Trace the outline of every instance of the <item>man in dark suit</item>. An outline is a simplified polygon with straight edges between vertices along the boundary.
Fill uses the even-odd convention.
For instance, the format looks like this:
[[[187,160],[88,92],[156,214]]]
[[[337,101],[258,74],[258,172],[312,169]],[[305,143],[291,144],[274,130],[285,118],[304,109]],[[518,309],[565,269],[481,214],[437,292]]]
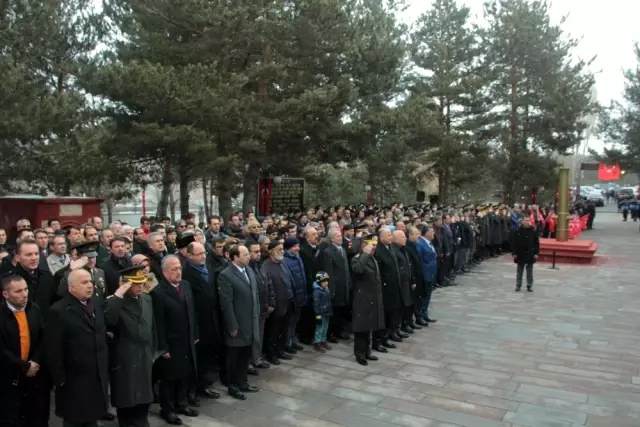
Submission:
[[[274,310],[276,305],[276,300],[275,291],[271,282],[261,271],[261,252],[260,245],[254,241],[250,241],[245,244],[250,254],[250,259],[249,268],[253,270],[258,283],[258,290],[260,306],[260,332],[259,341],[255,340],[252,346],[252,360],[253,368],[270,368],[269,363],[263,360],[263,353],[264,333],[266,320]]]
[[[76,251],[77,255],[76,259],[57,273],[55,276],[62,275],[56,292],[61,299],[68,291],[68,286],[67,279],[70,272],[75,269],[83,268],[91,273],[96,295],[103,300],[106,298],[106,279],[104,271],[96,266],[98,243],[89,241],[75,245],[72,249]]]
[[[94,294],[94,287],[90,273],[82,268],[71,272],[68,278],[69,291],[62,299],[51,306],[47,316],[45,334],[45,346],[47,365],[56,388],[56,414],[63,418],[63,427],[94,427],[107,411],[108,405],[108,356],[106,326],[103,311],[99,300]]]
[[[375,345],[380,344],[389,348],[395,348],[394,344],[388,342],[389,339],[396,342],[401,342],[407,335],[402,335],[398,334],[399,328],[401,324],[401,312],[402,308],[400,268],[397,257],[397,253],[391,246],[393,238],[392,233],[389,228],[383,227],[379,230],[378,243],[376,248],[375,255],[378,264],[383,285],[384,306],[386,329],[385,331],[377,331],[374,337]]]
[[[198,325],[195,315],[193,295],[189,283],[182,279],[182,267],[176,255],[169,255],[162,259],[161,265],[162,273],[160,282],[151,292],[153,302],[158,338],[158,350],[164,352],[157,362],[159,385],[160,414],[169,424],[178,425],[182,424],[182,420],[178,417],[178,413],[188,416],[197,416],[198,412],[188,406],[187,398],[189,382],[196,372],[196,355],[195,346],[198,342]]]
[[[350,312],[351,290],[352,289],[350,268],[348,259],[347,252],[342,245],[343,240],[341,232],[339,228],[331,228],[328,232],[329,243],[322,252],[321,257],[321,263],[322,269],[329,275],[329,286],[332,296],[333,316],[329,327],[330,341],[335,343],[337,338],[344,339],[351,339],[345,329],[345,323],[348,321]]]
[[[111,245],[111,253],[109,257],[102,260],[102,263],[98,265],[105,273],[106,283],[106,295],[111,295],[120,287],[120,276],[119,271],[123,270],[132,266],[131,260],[127,257],[126,244],[126,238],[118,236],[113,238],[110,243]],[[155,277],[159,278],[162,276],[157,276]]]
[[[2,293],[3,297],[0,307],[0,373],[0,424],[21,427],[48,427],[50,404],[49,389],[46,375],[43,369],[43,319],[39,307],[28,299],[28,288],[25,280],[15,274],[2,278]]]
[[[40,252],[39,248],[34,240],[21,240],[16,249],[16,254],[15,259],[17,262],[16,266],[11,265],[11,268],[6,272],[21,276],[27,283],[29,290],[29,300],[36,303],[43,313],[58,299],[54,282],[53,277],[47,268],[43,269],[39,268],[40,256]]]
[[[235,245],[230,248],[229,254],[232,261],[219,275],[218,280],[220,300],[226,331],[225,338],[228,349],[226,358],[229,394],[234,398],[242,400],[246,399],[245,392],[258,392],[258,388],[247,383],[247,372],[252,354],[252,346],[255,341],[260,339],[260,306],[257,280],[252,269],[247,268],[250,262],[249,250],[243,245]]]
[[[223,350],[223,344],[221,336],[220,307],[218,293],[213,279],[213,275],[206,261],[207,254],[204,245],[193,241],[186,246],[188,257],[183,266],[183,279],[189,282],[194,298],[195,315],[197,320],[200,340],[196,347],[197,369],[197,378],[195,386],[196,392],[210,398],[216,399],[221,396],[212,388],[215,365],[220,362],[220,354]]]
[[[34,232],[34,238],[40,250],[39,264],[39,268],[43,270],[49,269],[48,268],[47,258],[49,254],[49,240],[47,232],[43,229],[36,229]]]

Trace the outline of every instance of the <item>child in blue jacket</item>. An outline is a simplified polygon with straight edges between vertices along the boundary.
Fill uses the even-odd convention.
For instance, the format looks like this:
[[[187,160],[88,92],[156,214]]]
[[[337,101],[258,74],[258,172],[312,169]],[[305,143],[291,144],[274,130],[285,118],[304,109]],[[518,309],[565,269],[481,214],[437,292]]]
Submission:
[[[317,320],[316,324],[314,344],[315,350],[324,353],[331,348],[327,342],[327,334],[330,318],[332,315],[331,293],[328,287],[329,283],[329,277],[326,272],[321,271],[316,274],[316,280],[313,285],[313,305]]]

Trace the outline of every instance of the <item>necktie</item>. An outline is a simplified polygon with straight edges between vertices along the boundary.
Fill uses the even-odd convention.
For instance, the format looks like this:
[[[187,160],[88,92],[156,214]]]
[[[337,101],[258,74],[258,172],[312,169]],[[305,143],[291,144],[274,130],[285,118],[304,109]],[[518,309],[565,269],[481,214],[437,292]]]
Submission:
[[[175,287],[175,288],[179,294],[180,298],[183,299],[184,297],[183,289],[182,288],[180,284],[177,284]]]
[[[250,283],[250,281],[248,275],[246,271],[246,267],[245,269],[242,269],[242,272],[244,276],[246,281],[248,282],[246,283]]]

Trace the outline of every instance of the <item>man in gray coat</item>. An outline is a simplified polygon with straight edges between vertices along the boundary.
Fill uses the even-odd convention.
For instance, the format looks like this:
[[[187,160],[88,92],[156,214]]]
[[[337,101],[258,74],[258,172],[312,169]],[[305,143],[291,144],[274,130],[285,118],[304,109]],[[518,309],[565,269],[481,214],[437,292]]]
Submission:
[[[112,405],[117,408],[119,427],[150,427],[147,417],[150,404],[153,402],[152,379],[152,371],[155,351],[157,346],[152,297],[143,291],[143,285],[147,280],[143,270],[145,266],[134,266],[119,272],[124,282],[106,302],[105,317],[107,325],[114,331],[114,343],[112,351],[111,390]]]
[[[232,262],[218,275],[219,297],[226,330],[225,339],[227,347],[226,365],[228,388],[229,395],[240,400],[246,400],[245,392],[256,392],[260,390],[256,387],[248,385],[247,373],[252,355],[252,346],[254,342],[260,340],[260,306],[257,280],[253,271],[249,268],[250,256],[248,249],[243,245],[234,245],[229,250],[229,256]]]

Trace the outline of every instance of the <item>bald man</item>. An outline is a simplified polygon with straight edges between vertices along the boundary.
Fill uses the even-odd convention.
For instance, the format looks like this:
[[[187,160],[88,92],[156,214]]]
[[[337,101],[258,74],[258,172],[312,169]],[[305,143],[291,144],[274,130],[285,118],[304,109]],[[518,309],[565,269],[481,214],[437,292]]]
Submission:
[[[60,300],[51,306],[45,325],[45,344],[47,365],[56,389],[56,414],[63,419],[63,427],[94,427],[108,410],[108,357],[106,327],[103,310],[95,293],[91,274],[82,268],[71,272],[68,277],[68,293]]]

